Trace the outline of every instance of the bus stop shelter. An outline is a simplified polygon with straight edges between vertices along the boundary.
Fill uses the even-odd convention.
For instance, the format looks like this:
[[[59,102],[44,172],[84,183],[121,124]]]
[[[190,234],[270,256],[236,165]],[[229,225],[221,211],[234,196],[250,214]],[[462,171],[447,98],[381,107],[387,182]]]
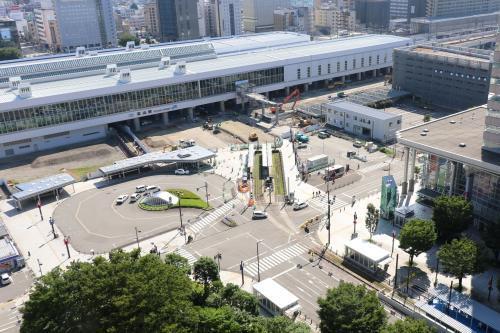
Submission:
[[[386,271],[388,267],[388,265],[392,260],[388,251],[374,244],[362,239],[356,238],[345,244],[345,251],[344,260],[354,265],[371,274],[376,275]]]
[[[281,315],[300,310],[300,306],[298,303],[298,298],[272,279],[269,278],[253,285],[254,293],[258,300],[260,305],[266,310],[273,315]]]
[[[29,199],[40,200],[40,197],[46,194],[53,193],[57,199],[60,190],[66,186],[74,184],[75,180],[72,176],[66,173],[62,173],[60,174],[54,175],[28,182],[15,185],[15,188],[19,191],[12,194],[12,198],[17,209],[22,209],[22,203]]]

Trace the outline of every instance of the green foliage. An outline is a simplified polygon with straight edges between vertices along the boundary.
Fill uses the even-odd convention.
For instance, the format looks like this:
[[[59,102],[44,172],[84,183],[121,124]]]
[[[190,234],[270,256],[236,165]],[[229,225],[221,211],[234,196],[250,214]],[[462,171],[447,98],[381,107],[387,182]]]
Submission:
[[[127,42],[130,41],[134,41],[136,46],[140,44],[140,39],[135,36],[129,33],[123,33],[119,38],[118,44],[123,47],[126,46]]]
[[[385,324],[387,319],[385,311],[374,291],[368,291],[364,285],[355,285],[350,283],[340,282],[339,286],[328,290],[325,298],[318,298],[319,309],[318,312],[320,319],[320,329],[322,333],[350,333],[354,332],[373,333],[378,333]]]
[[[214,260],[208,257],[202,257],[194,263],[193,268],[193,276],[195,280],[203,284],[207,288],[212,282],[220,280],[219,274],[218,267]]]
[[[444,241],[450,239],[467,228],[472,221],[473,205],[461,196],[440,196],[434,200],[434,206],[432,219],[435,223],[436,230],[439,239]]]
[[[263,183],[261,177],[262,155],[260,152],[259,153],[255,153],[254,158],[254,164],[252,169],[253,171],[253,178],[254,190],[253,188],[254,197],[258,198],[258,197],[262,196],[263,192]]]
[[[160,205],[154,206],[146,204],[142,199],[140,202],[139,200],[138,207],[140,208],[147,211],[162,211],[167,210],[171,207],[168,205]]]
[[[490,223],[486,225],[482,233],[482,238],[485,243],[485,245],[493,251],[496,260],[500,259],[499,258],[500,250],[500,219],[495,222]]]
[[[272,153],[272,164],[273,162],[272,169],[273,169],[274,191],[276,195],[284,195],[285,193],[284,187],[283,170],[283,169],[280,151],[276,151]]]
[[[223,287],[215,293],[213,293],[207,298],[206,303],[207,306],[217,307],[221,307],[227,305],[234,308],[247,312],[253,315],[258,315],[258,302],[255,296],[241,289],[236,285],[230,283]]]
[[[175,330],[186,319],[192,307],[189,300],[191,280],[184,274],[180,274],[177,268],[163,264],[157,255],[148,255],[140,258],[137,250],[128,254],[120,251],[110,253],[110,261],[97,257],[92,263],[72,262],[65,272],[57,268],[47,274],[35,283],[35,287],[23,309],[23,320],[20,332],[159,332],[169,327]]]
[[[472,240],[465,238],[460,239],[454,239],[449,243],[442,246],[438,253],[440,261],[444,267],[444,271],[451,274],[459,280],[458,290],[462,291],[462,280],[465,276],[476,273],[478,273],[485,267],[481,264],[482,256],[477,246]]]
[[[375,208],[375,206],[371,203],[370,202],[367,206],[367,211],[365,221],[366,228],[367,228],[370,234],[370,240],[372,239],[372,235],[376,230],[379,222],[380,216],[379,210]]]
[[[410,255],[410,266],[412,266],[414,257],[431,249],[435,242],[436,242],[437,236],[434,225],[432,221],[417,219],[412,219],[406,223],[401,230],[399,237],[400,243],[399,247]]]
[[[414,169],[414,173],[417,175],[419,175],[421,171],[421,168],[419,166],[415,166]]]
[[[395,155],[394,150],[386,147],[381,147],[380,146],[379,151],[389,156],[390,157],[394,157]]]
[[[3,47],[1,48],[0,49],[0,61],[7,60],[9,60],[21,58],[21,53],[18,48],[14,47]]]
[[[132,3],[130,6],[130,9],[135,10],[139,9],[138,8],[138,7],[136,3]]]
[[[183,189],[177,189],[167,189],[166,191],[180,198],[180,206],[188,208],[194,208],[207,210],[211,208],[211,206],[207,205],[206,201],[201,199],[201,197],[194,193],[190,191]]]
[[[425,321],[421,320],[417,320],[407,317],[403,320],[397,320],[395,323],[387,325],[386,327],[381,330],[381,333],[433,333],[437,331],[427,325]]]
[[[189,264],[187,259],[176,253],[171,253],[167,254],[164,259],[165,263],[172,266],[176,267],[179,271],[186,273],[188,276],[191,272],[191,268]]]
[[[423,121],[425,122],[429,122],[431,120],[431,116],[429,114],[425,114],[427,115],[424,115]]]

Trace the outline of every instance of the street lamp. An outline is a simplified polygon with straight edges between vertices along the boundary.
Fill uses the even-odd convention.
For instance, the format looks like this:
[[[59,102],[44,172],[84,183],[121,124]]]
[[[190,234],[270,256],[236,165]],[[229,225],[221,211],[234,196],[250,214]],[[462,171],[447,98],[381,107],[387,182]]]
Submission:
[[[140,249],[139,239],[138,234],[142,231],[140,230],[136,227],[134,227],[135,231],[136,240],[137,246],[137,247],[140,251]]]
[[[42,265],[42,262],[41,264],[40,259],[37,258],[37,261],[39,269],[40,276],[44,275],[42,273],[42,267],[41,269]]]
[[[179,191],[176,192],[178,199],[179,216],[180,220],[180,227],[182,230],[183,226],[182,216],[181,199],[181,192]]]
[[[356,229],[357,219],[357,215],[355,211],[353,218],[354,218],[353,221],[353,238],[357,237],[356,236]]]
[[[55,239],[57,238],[57,233],[56,235],[54,227],[55,219],[54,221],[53,217],[49,217],[49,225],[50,223],[52,230],[54,240]]]
[[[438,282],[438,278],[439,264],[439,257],[437,257],[436,264],[435,274],[434,287],[436,287]]]
[[[244,284],[244,265],[243,261],[240,261],[240,267],[242,282],[242,287]]]
[[[263,240],[259,240],[256,242],[257,256],[257,262],[258,278],[258,282],[260,282],[260,265],[259,248],[259,243],[263,242],[261,241]]]
[[[205,185],[198,187],[196,189],[198,192],[201,188],[205,188],[206,196],[206,202],[208,208],[209,202],[208,196],[209,198],[208,189],[208,185],[207,181],[205,181]]]
[[[66,247],[68,258],[71,258],[69,247],[70,237],[69,235],[64,237],[64,243]]]
[[[396,235],[395,236],[395,232],[393,229],[392,234],[392,244],[391,257],[392,257],[394,250],[395,237]]]

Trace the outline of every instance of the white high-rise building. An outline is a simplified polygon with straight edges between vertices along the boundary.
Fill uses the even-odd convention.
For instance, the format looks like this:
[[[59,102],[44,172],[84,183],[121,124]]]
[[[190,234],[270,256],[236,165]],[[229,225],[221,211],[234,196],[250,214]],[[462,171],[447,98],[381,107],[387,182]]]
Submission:
[[[79,46],[83,46],[92,49],[96,49],[117,46],[117,40],[116,27],[113,15],[113,9],[111,0],[53,0],[53,6],[55,10],[61,46],[62,50],[72,50]]]
[[[213,37],[220,36],[220,37],[224,36],[239,35],[242,33],[241,2],[241,0],[205,0],[205,18],[206,34]]]

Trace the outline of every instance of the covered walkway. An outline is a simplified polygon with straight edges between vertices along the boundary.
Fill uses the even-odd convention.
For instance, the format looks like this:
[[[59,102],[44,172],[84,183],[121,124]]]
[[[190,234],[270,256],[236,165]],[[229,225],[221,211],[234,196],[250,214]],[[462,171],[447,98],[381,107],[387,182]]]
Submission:
[[[61,189],[68,185],[71,185],[75,183],[75,179],[70,175],[66,173],[62,173],[60,174],[54,175],[29,182],[18,184],[14,186],[19,191],[13,194],[12,197],[14,199],[17,209],[22,209],[22,202],[31,198],[39,200],[41,195],[42,196],[49,193],[53,193],[57,197]]]

